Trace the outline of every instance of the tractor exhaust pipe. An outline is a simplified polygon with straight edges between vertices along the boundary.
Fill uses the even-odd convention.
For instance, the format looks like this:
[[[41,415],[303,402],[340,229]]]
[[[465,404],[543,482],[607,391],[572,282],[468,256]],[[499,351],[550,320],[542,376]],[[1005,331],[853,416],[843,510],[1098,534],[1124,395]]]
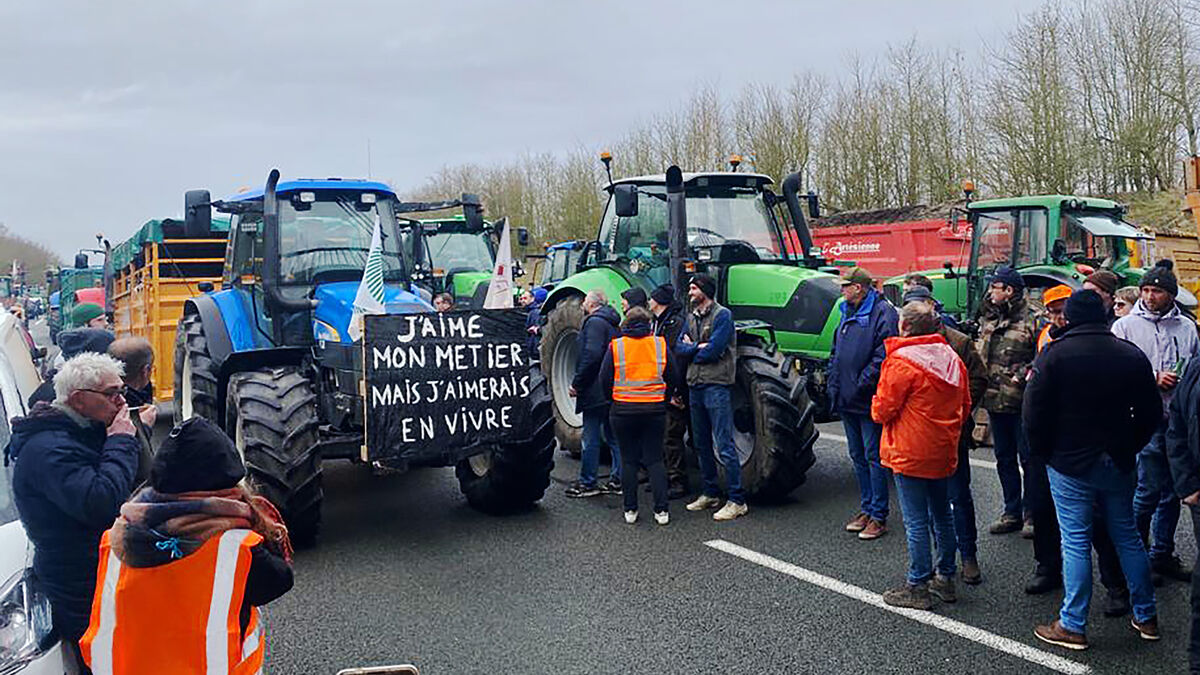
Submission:
[[[684,261],[688,257],[687,242],[687,222],[685,198],[682,171],[677,165],[671,165],[666,172],[668,227],[669,261],[676,300],[682,307],[687,307],[687,278],[684,271]]]
[[[268,176],[263,195],[263,218],[264,252],[262,266],[263,287],[267,303],[281,313],[295,313],[309,311],[315,307],[316,301],[308,298],[288,298],[283,295],[281,289],[279,216],[276,189],[280,175],[278,169],[272,169]],[[274,321],[278,340],[283,321]]]
[[[787,175],[782,184],[782,190],[785,201],[792,223],[800,242],[802,256],[805,262],[806,266],[815,268],[822,263],[811,255],[814,246],[813,239],[800,203],[799,196],[801,181],[799,172]]]

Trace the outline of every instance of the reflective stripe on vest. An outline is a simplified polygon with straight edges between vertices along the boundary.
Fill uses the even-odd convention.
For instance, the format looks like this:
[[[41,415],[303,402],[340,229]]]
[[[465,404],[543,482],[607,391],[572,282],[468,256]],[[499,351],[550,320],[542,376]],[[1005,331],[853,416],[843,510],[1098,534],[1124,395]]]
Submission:
[[[665,402],[666,386],[663,376],[666,364],[666,346],[664,338],[657,336],[649,336],[641,338],[618,337],[611,342],[614,367],[613,401],[637,403]]]
[[[210,540],[188,556],[160,566],[137,569],[123,565],[111,549],[109,531],[101,540],[101,560],[89,628],[79,643],[84,659],[97,675],[152,672],[192,672],[210,675],[251,675],[261,671],[265,649],[258,610],[252,607],[245,635],[241,634],[240,616],[251,559],[251,549],[263,541],[261,536],[249,530],[229,530]]]

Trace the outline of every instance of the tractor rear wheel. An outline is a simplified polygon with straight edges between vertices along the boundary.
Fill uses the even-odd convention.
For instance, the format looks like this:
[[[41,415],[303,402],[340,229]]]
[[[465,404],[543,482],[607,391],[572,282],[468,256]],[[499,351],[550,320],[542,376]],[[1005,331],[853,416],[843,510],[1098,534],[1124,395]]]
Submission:
[[[323,497],[321,457],[318,448],[318,416],[312,384],[295,366],[283,366],[236,374],[229,381],[226,408],[226,426],[245,462],[248,474],[257,491],[272,502],[284,517],[291,539],[300,547],[314,544],[319,529]]]
[[[462,491],[472,507],[487,513],[505,514],[528,509],[543,497],[550,481],[555,443],[552,407],[546,379],[536,364],[530,367],[531,435],[527,438],[495,445],[485,452],[460,461],[455,467]]]
[[[582,415],[575,409],[575,397],[570,395],[569,388],[574,377],[578,354],[576,338],[583,322],[582,296],[574,296],[561,300],[550,312],[543,330],[539,348],[541,364],[548,382],[555,422],[554,431],[560,446],[575,458],[580,456],[582,445]]]
[[[219,424],[218,413],[218,387],[216,369],[210,355],[200,316],[193,313],[182,317],[177,325],[174,360],[174,423],[197,416],[206,418]]]
[[[778,351],[768,350],[762,341],[752,336],[738,335],[736,380],[731,395],[733,411],[733,434],[741,462],[741,481],[748,498],[762,502],[780,501],[805,481],[807,470],[816,462],[813,447],[818,437],[815,421],[816,406],[812,403],[802,379],[794,372],[782,373],[784,361]]]

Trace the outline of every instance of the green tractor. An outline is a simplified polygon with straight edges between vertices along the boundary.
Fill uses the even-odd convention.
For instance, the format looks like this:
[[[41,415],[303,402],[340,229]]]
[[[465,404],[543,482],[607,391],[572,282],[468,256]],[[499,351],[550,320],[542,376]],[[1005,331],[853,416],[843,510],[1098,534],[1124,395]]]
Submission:
[[[448,292],[455,298],[455,305],[462,308],[478,308],[482,307],[493,272],[504,221],[472,223],[460,215],[442,219],[401,220],[402,235],[407,241],[405,248],[411,255],[414,284],[432,294]],[[525,246],[528,242],[528,231],[522,227],[515,230],[518,246]],[[515,275],[520,276],[520,270],[515,270]]]
[[[609,196],[596,239],[585,244],[576,272],[558,283],[545,301],[540,357],[550,384],[560,447],[575,455],[581,448],[582,419],[568,390],[578,358],[576,338],[584,317],[581,304],[587,292],[599,288],[615,306],[621,292],[635,285],[649,291],[662,283],[673,282],[677,301],[685,303],[687,273],[704,272],[718,280],[717,300],[732,311],[737,329],[737,378],[733,393],[735,440],[743,466],[743,484],[752,499],[780,499],[802,483],[813,460],[817,411],[812,395],[823,396],[823,376],[838,321],[836,306],[840,296],[838,281],[815,255],[799,199],[799,176],[794,174],[783,182],[783,200],[770,191],[771,179],[762,174],[729,172],[685,173],[672,166],[666,174],[611,180],[605,188]],[[786,205],[789,219],[779,211]]]
[[[1148,235],[1123,220],[1125,208],[1116,202],[1097,198],[1060,195],[1045,195],[983,200],[966,203],[967,221],[971,231],[971,247],[967,268],[956,267],[948,261],[942,269],[922,272],[933,281],[935,297],[944,305],[945,311],[967,321],[975,318],[985,294],[987,277],[999,266],[1008,265],[1017,268],[1026,280],[1027,288],[1035,294],[1048,287],[1063,284],[1076,290],[1090,273],[1101,268],[1112,270],[1126,284],[1137,284],[1145,270],[1131,266],[1127,240],[1148,239]],[[884,293],[893,304],[899,304],[904,277],[895,277],[885,282]],[[1196,297],[1181,287],[1177,301],[1185,307],[1196,307]]]

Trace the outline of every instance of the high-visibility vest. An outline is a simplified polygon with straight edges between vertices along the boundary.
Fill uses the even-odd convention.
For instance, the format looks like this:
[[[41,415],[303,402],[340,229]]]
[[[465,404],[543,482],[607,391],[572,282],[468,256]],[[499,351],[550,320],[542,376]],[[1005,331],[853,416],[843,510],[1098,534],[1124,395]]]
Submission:
[[[135,568],[123,565],[110,548],[110,530],[102,536],[96,588],[89,627],[80,642],[83,658],[95,675],[148,674],[254,675],[261,672],[264,658],[264,637],[257,608],[251,608],[249,623],[244,635],[239,620],[251,561],[251,548],[264,540],[251,530],[236,529],[210,539],[190,555],[157,567]]]
[[[663,375],[666,364],[666,341],[660,336],[649,336],[640,338],[618,337],[612,341],[610,347],[612,351],[614,368],[613,401],[633,403],[652,403],[665,401],[666,385]]]
[[[1039,353],[1045,345],[1052,341],[1050,333],[1051,324],[1047,324],[1038,335],[1036,348]]]

